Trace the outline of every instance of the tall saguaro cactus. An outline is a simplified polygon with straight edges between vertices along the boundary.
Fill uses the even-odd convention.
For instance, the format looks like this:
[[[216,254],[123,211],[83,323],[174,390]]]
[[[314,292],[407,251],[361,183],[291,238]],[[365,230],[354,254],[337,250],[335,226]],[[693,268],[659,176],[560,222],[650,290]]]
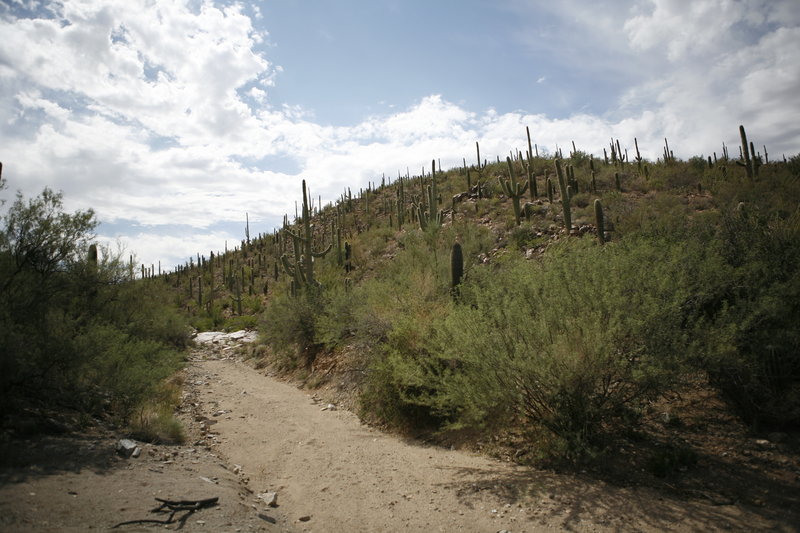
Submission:
[[[511,159],[508,156],[506,159],[509,172],[509,180],[500,179],[501,185],[507,196],[509,196],[512,200],[513,207],[516,225],[519,226],[521,222],[521,214],[520,199],[527,190],[530,183],[525,182],[524,184],[517,182]]]
[[[454,300],[458,300],[460,291],[460,286],[463,276],[463,252],[460,243],[455,242],[451,250],[451,294]]]
[[[431,184],[424,189],[421,199],[413,203],[419,223],[420,229],[425,230],[428,228],[439,228],[442,224],[443,216],[442,211],[438,210],[438,193],[435,169],[437,164],[432,160]]]
[[[744,126],[740,124],[739,129],[741,141],[741,149],[743,162],[737,160],[737,164],[745,167],[746,173],[748,178],[752,179],[758,175],[758,165],[754,148],[752,143],[748,143]]]
[[[301,285],[308,286],[317,286],[313,272],[313,258],[323,258],[331,249],[332,243],[322,251],[313,252],[313,236],[306,183],[304,179],[302,183],[303,193],[302,217],[300,221],[302,234],[293,232],[287,225],[283,230],[293,238],[295,260],[293,265],[286,254],[282,255],[281,262],[288,275],[292,276],[296,287]]]
[[[559,185],[563,210],[564,222],[568,235],[571,230],[571,211],[570,200],[571,192],[563,172],[560,159],[555,159],[555,168]]]
[[[88,263],[91,269],[96,270],[98,262],[98,250],[96,244],[91,244],[88,249],[87,258]]]
[[[635,136],[634,140],[636,153],[636,157],[635,159],[637,163],[637,167],[640,174],[642,173],[643,167],[643,159],[640,153],[638,145],[638,140]]]

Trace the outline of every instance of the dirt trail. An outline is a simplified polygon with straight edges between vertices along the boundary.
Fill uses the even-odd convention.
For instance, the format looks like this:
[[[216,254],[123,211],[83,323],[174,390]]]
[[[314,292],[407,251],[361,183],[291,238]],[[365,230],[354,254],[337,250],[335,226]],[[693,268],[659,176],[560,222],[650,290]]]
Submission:
[[[714,506],[699,500],[671,500],[648,489],[620,488],[595,480],[563,476],[511,465],[468,453],[410,443],[363,425],[352,412],[329,409],[298,388],[266,376],[228,352],[198,351],[188,369],[187,400],[194,407],[196,419],[205,419],[210,433],[203,437],[230,463],[240,466],[254,493],[275,491],[286,526],[305,531],[333,532],[342,531],[509,531],[514,532],[560,530],[583,531],[656,531],[761,530],[782,527],[742,507],[732,505]]]
[[[249,339],[242,334],[206,334],[198,336],[199,346],[191,352],[180,411],[190,438],[184,446],[143,444],[141,457],[123,458],[115,452],[115,444],[125,435],[100,425],[71,434],[0,439],[0,532],[77,532],[109,529],[120,521],[167,518],[149,513],[158,497],[173,500],[219,497],[219,505],[188,515],[181,532],[388,532],[403,531],[446,532],[621,531],[797,531],[782,515],[742,505],[711,505],[707,499],[675,500],[651,489],[615,487],[593,479],[533,470],[471,454],[405,441],[363,425],[355,415],[343,409],[331,410],[301,390],[266,376],[240,359],[237,347]],[[116,532],[176,530],[179,524],[140,523],[121,526]],[[268,506],[259,493],[278,492],[277,508]]]

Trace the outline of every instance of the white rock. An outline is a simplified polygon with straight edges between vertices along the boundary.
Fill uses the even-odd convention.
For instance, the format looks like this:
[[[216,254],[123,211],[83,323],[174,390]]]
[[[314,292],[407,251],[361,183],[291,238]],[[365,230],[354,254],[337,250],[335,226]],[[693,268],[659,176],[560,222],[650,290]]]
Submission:
[[[138,447],[137,443],[135,441],[128,439],[121,439],[116,446],[116,452],[125,457],[131,457]]]
[[[269,506],[272,507],[277,507],[277,502],[278,494],[275,492],[265,492],[267,493],[262,493],[257,496]]]
[[[257,333],[254,331],[242,330],[230,333],[220,332],[202,332],[195,335],[194,340],[199,344],[231,343],[232,342],[249,343],[254,342],[257,338]]]

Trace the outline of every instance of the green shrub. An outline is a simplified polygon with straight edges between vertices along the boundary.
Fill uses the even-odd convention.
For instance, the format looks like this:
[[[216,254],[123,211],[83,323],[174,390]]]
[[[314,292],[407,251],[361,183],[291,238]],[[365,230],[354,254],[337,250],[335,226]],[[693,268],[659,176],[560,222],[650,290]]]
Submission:
[[[316,340],[330,349],[334,349],[354,336],[357,322],[356,315],[358,311],[358,297],[353,290],[348,290],[342,283],[335,286],[330,286],[325,292],[325,304],[323,312],[319,316],[315,333]]]
[[[177,376],[165,382],[157,389],[149,399],[139,405],[131,417],[130,428],[132,437],[145,442],[179,444],[185,443],[186,435],[182,422],[175,416],[175,408],[180,405],[183,380]]]
[[[322,294],[318,291],[311,288],[299,291],[294,297],[286,290],[279,290],[270,301],[261,319],[261,331],[262,337],[266,344],[272,348],[273,352],[283,358],[289,368],[293,368],[310,365],[316,356],[318,348],[316,337],[318,321],[322,311]]]
[[[438,321],[445,316],[451,306],[450,285],[450,248],[457,235],[463,247],[465,278],[469,277],[478,254],[485,252],[490,242],[487,230],[468,224],[455,224],[434,232],[411,231],[402,237],[400,252],[385,267],[379,276],[364,283],[360,293],[364,308],[356,313],[354,329],[368,348],[367,373],[361,398],[361,407],[365,416],[375,417],[394,426],[408,429],[413,427],[431,429],[445,420],[437,407],[439,387],[435,378],[439,363],[435,355],[433,342]]]
[[[92,353],[91,357],[86,359],[80,367],[75,368],[75,375],[72,379],[79,383],[79,389],[89,392],[93,390],[103,391],[102,397],[110,401],[113,411],[124,420],[128,419],[138,406],[151,399],[160,388],[164,380],[177,371],[182,360],[182,354],[166,347],[164,344],[151,340],[144,340],[130,335],[111,325],[105,324],[93,324],[75,338],[72,348],[75,353]],[[90,395],[85,398],[96,402],[97,397]]]
[[[748,213],[746,208],[742,211],[731,212],[724,216],[719,238],[719,252],[725,263],[728,274],[724,282],[718,284],[717,297],[709,311],[712,315],[709,327],[714,329],[701,365],[709,372],[712,383],[719,387],[727,400],[747,422],[757,427],[761,425],[783,427],[800,425],[800,331],[797,327],[800,313],[800,210],[785,219],[760,213]]]
[[[788,159],[787,164],[786,162],[788,172],[793,176],[800,179],[800,154],[796,154]]]
[[[442,391],[437,405],[442,412],[455,411],[459,424],[478,427],[507,423],[521,417],[534,430],[546,429],[559,438],[558,447],[567,457],[577,458],[596,446],[604,432],[629,426],[642,404],[673,385],[681,370],[681,358],[690,345],[683,306],[689,297],[684,279],[687,254],[659,243],[642,239],[603,247],[581,240],[556,247],[541,263],[510,259],[502,269],[484,269],[480,277],[464,287],[464,305],[456,307],[447,318],[438,338],[438,353],[448,370],[441,374]]]
[[[228,318],[224,323],[223,330],[229,332],[250,329],[256,329],[258,325],[259,321],[258,317],[254,315],[239,315]]]
[[[509,240],[515,250],[520,250],[533,247],[545,243],[550,239],[546,236],[536,236],[537,230],[533,227],[529,225],[522,225],[520,226],[514,226],[509,233]]]
[[[132,283],[127,281],[127,270],[118,253],[103,248],[98,258],[97,247],[90,244],[96,222],[91,211],[68,214],[63,212],[61,195],[46,189],[41,195],[26,202],[20,195],[4,216],[0,241],[0,389],[9,403],[35,401],[49,405],[69,406],[91,412],[108,409],[121,421],[128,421],[138,406],[149,400],[162,384],[180,365],[181,355],[177,350],[187,346],[189,330],[181,316],[170,306],[165,284],[158,279]]]

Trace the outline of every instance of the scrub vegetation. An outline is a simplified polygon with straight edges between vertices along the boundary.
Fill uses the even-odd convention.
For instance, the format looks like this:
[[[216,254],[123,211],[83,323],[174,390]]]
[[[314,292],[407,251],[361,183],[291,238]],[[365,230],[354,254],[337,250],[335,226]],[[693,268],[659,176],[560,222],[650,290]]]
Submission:
[[[265,348],[259,352],[282,369],[313,376],[321,358],[334,361],[339,375],[356,375],[361,414],[368,419],[409,433],[439,436],[462,432],[481,440],[514,427],[537,456],[582,461],[604,453],[619,435],[635,435],[643,416],[660,398],[683,391],[689,382],[717,392],[744,423],[757,430],[788,430],[800,424],[800,334],[794,326],[800,317],[800,160],[796,156],[775,161],[755,150],[741,127],[740,157],[730,157],[724,145],[720,155],[675,159],[666,140],[662,157],[652,162],[641,157],[637,141],[630,152],[613,139],[598,160],[573,146],[569,154],[542,155],[534,145],[491,163],[482,159],[476,142],[474,163],[443,171],[435,161],[417,174],[382,179],[355,193],[346,189],[337,201],[321,207],[303,182],[302,208],[275,233],[246,238],[237,249],[189,264],[173,279],[196,323],[213,319],[215,327],[251,314],[258,315]],[[318,384],[331,377],[319,374],[311,382]]]
[[[20,198],[7,215],[2,252],[4,274],[3,328],[5,390],[24,390],[40,383],[88,402],[105,397],[129,418],[176,367],[186,334],[178,309],[197,330],[259,327],[263,343],[256,353],[282,370],[300,373],[317,385],[341,375],[354,382],[362,417],[396,430],[439,438],[460,433],[477,442],[513,430],[536,457],[581,462],[603,455],[620,436],[636,435],[653,404],[698,384],[726,401],[730,411],[755,430],[793,430],[800,424],[800,165],[800,156],[770,160],[766,151],[757,152],[741,127],[739,157],[723,152],[679,161],[665,143],[662,158],[649,162],[640,155],[638,142],[627,149],[614,139],[597,159],[573,146],[569,153],[541,154],[528,135],[526,149],[492,162],[481,158],[479,144],[460,168],[442,170],[435,160],[416,175],[384,177],[360,191],[345,190],[335,202],[319,206],[311,184],[303,183],[301,204],[280,230],[251,237],[248,224],[241,245],[207,257],[201,254],[173,272],[123,262],[106,252],[98,262],[90,254],[91,213],[75,213],[58,222],[57,236],[70,246],[30,256],[17,220],[51,220],[35,210],[57,207],[59,196],[49,193],[27,205]],[[662,472],[690,464],[692,451],[675,445],[651,469]]]
[[[172,305],[165,283],[131,282],[128,266],[113,252],[91,243],[97,222],[92,211],[64,212],[61,194],[46,189],[38,196],[28,200],[19,195],[6,211],[0,233],[0,387],[4,401],[3,426],[23,433],[51,429],[55,423],[48,413],[66,410],[75,414],[79,424],[98,418],[127,426],[136,437],[153,441],[181,441],[182,427],[172,416],[181,389],[172,376],[180,366],[190,333],[184,317]]]

